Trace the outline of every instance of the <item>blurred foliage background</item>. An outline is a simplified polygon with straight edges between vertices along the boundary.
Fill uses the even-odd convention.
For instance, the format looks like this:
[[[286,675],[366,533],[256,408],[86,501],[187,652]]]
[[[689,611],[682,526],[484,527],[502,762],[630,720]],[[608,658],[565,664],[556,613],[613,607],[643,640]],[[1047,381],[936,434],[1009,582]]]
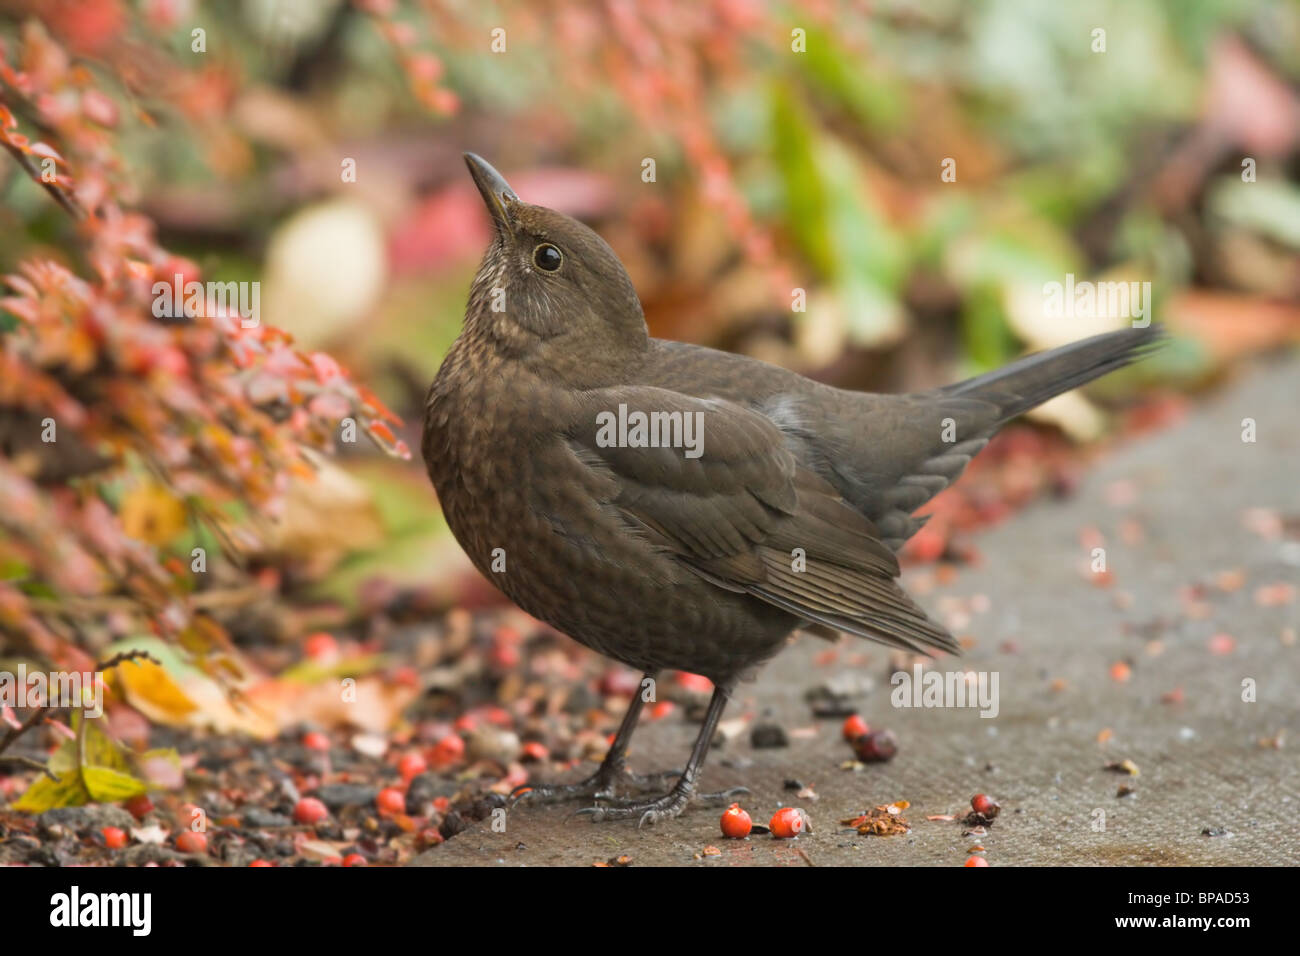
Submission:
[[[1095,400],[1066,403],[1048,414],[1064,436],[1093,441],[1115,426],[1105,411],[1145,382],[1170,399],[1229,373],[1243,356],[1296,342],[1300,324],[1300,4],[1261,0],[1149,0],[1065,4],[1028,0],[770,3],[759,0],[565,0],[512,4],[378,0],[0,0],[5,60],[35,76],[60,55],[67,82],[31,100],[10,75],[0,94],[33,140],[57,107],[75,110],[96,135],[52,144],[68,161],[73,190],[99,169],[105,190],[141,216],[180,269],[213,280],[260,280],[262,323],[290,332],[299,347],[330,353],[407,423],[399,436],[416,445],[424,391],[460,326],[467,287],[490,233],[460,156],[468,148],[493,161],[523,198],[585,219],[610,241],[633,275],[654,334],[748,353],[843,387],[897,390],[928,388],[1106,328],[1106,322],[1047,318],[1042,287],[1071,273],[1081,279],[1151,282],[1155,317],[1173,327],[1176,345]],[[446,532],[420,466],[347,445],[336,464],[317,463],[317,479],[289,481],[279,513],[243,551],[225,586],[253,584],[257,602],[207,603],[236,640],[291,639],[413,594],[430,609],[491,599]],[[0,177],[0,272],[37,255],[89,274],[73,220],[14,163]],[[232,562],[230,543],[191,527],[168,494],[153,490],[112,505],[128,533],[167,554],[185,555],[200,537]],[[130,627],[101,619],[86,632],[103,647]],[[1025,455],[1068,454],[1065,440],[1029,445]],[[224,512],[237,524],[259,510],[246,505]]]

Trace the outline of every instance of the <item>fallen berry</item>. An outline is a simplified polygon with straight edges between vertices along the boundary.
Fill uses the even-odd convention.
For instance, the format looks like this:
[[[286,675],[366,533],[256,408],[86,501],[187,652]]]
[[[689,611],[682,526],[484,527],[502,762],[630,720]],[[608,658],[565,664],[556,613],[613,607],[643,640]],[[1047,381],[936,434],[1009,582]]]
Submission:
[[[978,794],[971,798],[972,809],[976,812],[991,819],[996,816],[1000,809],[1000,805],[992,798],[985,794]]]
[[[752,827],[751,816],[737,803],[733,803],[723,814],[720,821],[722,833],[728,838],[739,839],[745,838],[750,834]]]
[[[293,814],[294,818],[298,823],[310,825],[318,823],[325,819],[329,816],[329,811],[323,802],[316,798],[306,797],[299,800],[294,809]]]
[[[127,845],[127,835],[123,829],[115,827],[109,826],[102,829],[102,833],[106,847],[110,849],[121,849]]]
[[[432,764],[437,767],[443,767],[457,762],[463,757],[465,750],[465,744],[462,738],[456,735],[448,735],[439,740],[432,752]]]
[[[322,752],[330,750],[331,743],[327,735],[318,731],[309,731],[303,735],[301,743],[305,748]]]
[[[530,741],[523,744],[521,755],[520,757],[521,761],[536,761],[538,762],[547,760],[549,756],[549,752],[545,745],[537,741]]]
[[[204,833],[187,830],[181,832],[176,838],[176,846],[179,851],[186,853],[205,853],[207,849],[207,838]]]
[[[897,739],[893,732],[887,729],[868,733],[854,740],[854,748],[859,760],[866,762],[883,762],[892,759],[897,753]]]
[[[854,743],[859,738],[871,732],[869,726],[860,715],[854,714],[846,719],[842,726],[842,733],[845,740],[850,743]]]
[[[712,681],[701,675],[685,672],[679,672],[676,676],[676,683],[684,689],[701,693],[712,693],[714,686]]]
[[[453,726],[456,731],[463,733],[471,733],[477,729],[479,723],[478,718],[471,714],[462,714],[455,722]]]
[[[802,811],[796,808],[787,807],[777,811],[769,821],[769,828],[774,837],[788,839],[798,836],[805,829],[805,823]]]
[[[1218,633],[1211,637],[1208,643],[1209,652],[1217,656],[1225,656],[1231,654],[1236,648],[1236,639],[1230,635],[1222,633]]]
[[[124,808],[138,820],[140,820],[151,811],[155,808],[147,794],[139,794],[126,801]]]
[[[405,796],[401,789],[394,787],[390,787],[380,790],[376,798],[376,807],[381,814],[399,814],[405,812]]]
[[[519,665],[520,655],[518,649],[512,646],[498,644],[493,646],[489,654],[489,659],[495,668],[502,671],[510,671]]]
[[[402,755],[397,767],[403,780],[408,783],[415,777],[425,772],[428,768],[427,762],[423,755],[413,752]]]
[[[309,636],[304,640],[303,647],[305,656],[317,661],[328,662],[337,660],[339,656],[339,648],[336,639],[330,634],[326,632],[318,632]]]

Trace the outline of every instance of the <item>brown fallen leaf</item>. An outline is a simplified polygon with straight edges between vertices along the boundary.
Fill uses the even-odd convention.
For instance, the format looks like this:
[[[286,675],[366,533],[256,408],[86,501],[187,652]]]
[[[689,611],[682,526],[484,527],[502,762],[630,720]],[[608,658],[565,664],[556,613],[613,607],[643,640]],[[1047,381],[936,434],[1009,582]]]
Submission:
[[[906,834],[911,828],[907,821],[901,816],[901,812],[910,805],[907,801],[898,801],[893,804],[878,806],[857,817],[841,820],[841,826],[855,828],[860,835],[892,836]]]

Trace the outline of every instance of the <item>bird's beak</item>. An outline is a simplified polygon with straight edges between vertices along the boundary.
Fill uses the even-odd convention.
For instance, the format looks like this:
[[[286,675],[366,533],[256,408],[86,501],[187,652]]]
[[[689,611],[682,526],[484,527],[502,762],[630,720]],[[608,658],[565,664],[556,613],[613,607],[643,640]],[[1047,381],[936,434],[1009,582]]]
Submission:
[[[504,235],[508,235],[513,231],[506,202],[518,202],[519,198],[499,172],[485,160],[471,152],[465,152],[464,158],[470,173],[499,231]]]

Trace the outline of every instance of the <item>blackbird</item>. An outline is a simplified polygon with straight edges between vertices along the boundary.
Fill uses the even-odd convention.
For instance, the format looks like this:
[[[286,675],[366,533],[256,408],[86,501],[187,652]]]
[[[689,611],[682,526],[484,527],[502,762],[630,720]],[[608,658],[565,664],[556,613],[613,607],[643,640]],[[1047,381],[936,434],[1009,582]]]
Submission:
[[[428,392],[421,450],[448,524],[476,567],[517,605],[588,647],[653,677],[665,668],[705,675],[716,687],[685,769],[653,778],[632,774],[625,765],[627,746],[647,694],[635,693],[608,754],[595,774],[583,783],[521,788],[530,797],[592,796],[592,816],[654,822],[679,815],[693,798],[734,796],[694,793],[710,741],[736,683],[778,652],[797,628],[845,632],[909,651],[959,651],[954,639],[900,588],[896,552],[925,522],[913,512],[954,480],[1004,423],[1036,405],[1136,360],[1160,338],[1159,326],[1125,328],[1028,357],[970,380],[923,393],[884,396],[837,389],[751,358],[650,337],[633,284],[613,250],[590,228],[559,212],[523,202],[490,164],[468,152],[464,157],[496,229],[469,293],[465,322]],[[616,783],[663,787],[674,777],[670,790],[652,799],[615,799]]]

